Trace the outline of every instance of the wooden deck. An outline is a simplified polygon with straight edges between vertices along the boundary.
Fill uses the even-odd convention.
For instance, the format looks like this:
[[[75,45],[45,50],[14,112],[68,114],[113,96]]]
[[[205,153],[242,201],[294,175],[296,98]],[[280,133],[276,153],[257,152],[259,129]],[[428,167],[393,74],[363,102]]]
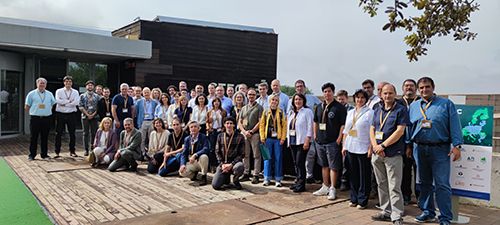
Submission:
[[[132,218],[189,207],[232,199],[239,199],[253,194],[251,192],[231,190],[222,192],[213,190],[210,185],[201,187],[194,185],[192,181],[176,177],[169,177],[165,178],[150,174],[145,169],[145,164],[139,166],[139,173],[123,172],[110,173],[103,168],[97,169],[81,166],[84,157],[73,158],[68,156],[68,150],[63,148],[60,159],[41,160],[38,154],[36,161],[28,161],[29,138],[25,137],[19,137],[0,141],[0,153],[48,212],[55,223],[63,225],[68,224],[74,225],[79,224],[95,224]],[[49,142],[49,155],[54,156],[53,149],[53,143]],[[77,146],[77,154],[83,155],[82,146]],[[63,141],[63,146],[68,143]]]

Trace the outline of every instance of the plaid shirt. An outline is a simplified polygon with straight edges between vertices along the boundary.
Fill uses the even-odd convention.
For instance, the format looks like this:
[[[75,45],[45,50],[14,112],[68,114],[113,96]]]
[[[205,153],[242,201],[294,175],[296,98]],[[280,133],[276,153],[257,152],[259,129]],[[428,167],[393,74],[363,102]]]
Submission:
[[[93,92],[89,93],[88,91],[80,95],[80,101],[79,106],[80,110],[84,109],[90,114],[91,114],[97,111],[98,103],[100,99],[100,96]]]

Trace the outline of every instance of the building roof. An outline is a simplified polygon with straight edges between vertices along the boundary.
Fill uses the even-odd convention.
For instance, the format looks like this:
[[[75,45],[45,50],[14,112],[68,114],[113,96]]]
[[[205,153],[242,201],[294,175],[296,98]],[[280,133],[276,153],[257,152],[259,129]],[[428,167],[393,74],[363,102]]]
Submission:
[[[181,24],[192,25],[196,26],[209,27],[227,29],[244,31],[248,31],[264,33],[269,33],[274,34],[274,30],[271,28],[266,28],[250,26],[239,25],[214,22],[203,21],[199,20],[194,20],[181,18],[177,18],[164,16],[158,16],[152,21],[157,22],[163,22]]]
[[[84,28],[33,21],[0,17],[0,50],[6,50],[30,54],[36,54],[80,60],[88,60],[100,62],[105,62],[129,59],[131,58],[148,59],[151,57],[152,47],[152,42],[144,40],[129,40],[124,38],[112,37],[110,32]]]

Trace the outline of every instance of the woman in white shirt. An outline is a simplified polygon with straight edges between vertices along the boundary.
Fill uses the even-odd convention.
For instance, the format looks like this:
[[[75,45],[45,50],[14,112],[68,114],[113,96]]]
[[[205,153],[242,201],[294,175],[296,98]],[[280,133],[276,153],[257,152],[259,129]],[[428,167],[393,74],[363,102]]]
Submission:
[[[162,95],[161,93],[160,103],[156,108],[155,110],[154,117],[162,119],[165,124],[166,128],[168,129],[171,122],[170,120],[169,122],[169,116],[170,102],[170,98],[168,94],[167,93],[163,93]]]
[[[150,173],[154,174],[158,173],[158,171],[163,161],[164,155],[165,150],[166,151],[167,147],[168,137],[170,134],[170,132],[164,128],[166,128],[164,123],[162,119],[158,118],[153,120],[154,131],[152,131],[149,137],[148,154],[151,159],[148,164],[147,171]]]
[[[292,98],[292,110],[288,114],[287,125],[288,129],[287,136],[289,145],[292,152],[292,156],[295,166],[295,171],[297,171],[297,176],[296,183],[290,188],[295,192],[305,192],[306,176],[306,171],[305,164],[306,158],[311,142],[313,134],[313,120],[314,118],[312,110],[306,106],[306,97],[301,94],[295,94]]]
[[[370,142],[370,136],[369,132],[373,117],[373,110],[368,106],[366,104],[368,97],[368,93],[362,90],[357,90],[353,96],[355,104],[355,109],[348,112],[344,130],[344,137],[342,153],[349,160],[350,182],[351,189],[350,198],[350,206],[353,207],[357,206],[358,209],[362,209],[366,208],[368,201],[368,197],[370,193],[371,179],[371,173],[370,160],[372,149]]]
[[[180,96],[182,96],[181,92],[177,92],[174,96],[169,96],[174,99],[174,103],[169,106],[167,114],[168,114],[167,120],[168,122],[169,123],[165,125],[169,128],[170,133],[171,131],[172,133],[172,121],[174,117],[176,108],[179,106],[179,100]]]
[[[117,133],[112,130],[112,120],[109,116],[102,119],[100,124],[94,140],[93,146],[93,150],[89,156],[89,161],[92,167],[95,167],[100,164],[108,164],[113,161],[114,156],[118,148],[119,140],[118,142],[118,137]]]
[[[207,102],[208,104],[207,98],[205,94],[199,94],[195,99],[195,104],[192,111],[190,121],[197,121],[200,126],[200,130],[199,132],[205,135],[207,134],[207,115],[208,111]]]

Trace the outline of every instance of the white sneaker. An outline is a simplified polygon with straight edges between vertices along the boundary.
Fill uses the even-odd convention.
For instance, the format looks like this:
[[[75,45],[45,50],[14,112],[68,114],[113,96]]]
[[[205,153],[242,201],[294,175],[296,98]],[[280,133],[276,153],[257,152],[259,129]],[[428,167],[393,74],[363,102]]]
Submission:
[[[333,187],[332,186],[329,190],[327,199],[330,200],[335,200],[336,198],[336,189]]]
[[[268,186],[270,182],[269,180],[264,180],[263,185],[264,186]]]
[[[329,194],[329,188],[325,185],[323,184],[321,188],[318,190],[314,192],[313,191],[313,195],[318,196],[324,196]]]
[[[281,182],[277,181],[276,180],[275,187],[282,187],[282,186]]]

